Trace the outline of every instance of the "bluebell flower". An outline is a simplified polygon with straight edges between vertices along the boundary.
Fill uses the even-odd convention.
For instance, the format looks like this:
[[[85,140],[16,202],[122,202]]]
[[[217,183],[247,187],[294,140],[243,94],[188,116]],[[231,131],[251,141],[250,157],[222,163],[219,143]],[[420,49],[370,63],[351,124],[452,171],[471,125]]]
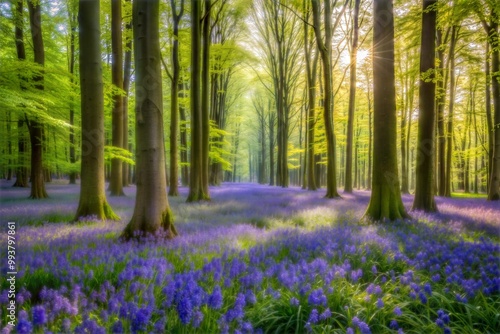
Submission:
[[[44,306],[39,305],[37,306],[36,306],[32,309],[33,315],[33,325],[36,326],[42,326],[46,324],[47,322],[47,317]]]
[[[420,291],[418,295],[420,299],[420,301],[424,304],[428,303],[427,302],[427,298],[425,294],[426,293],[421,292]]]
[[[318,323],[319,319],[319,315],[317,309],[313,309],[310,314],[308,320],[309,323],[314,324]]]
[[[452,333],[451,328],[447,327],[445,327],[443,333],[446,334],[451,334]]]
[[[213,309],[217,310],[221,308],[223,303],[223,300],[222,291],[219,285],[215,286],[213,291],[211,295],[209,296],[208,301],[208,306]]]
[[[354,334],[355,333],[353,329],[350,327],[348,327],[346,331],[346,334]]]
[[[398,330],[399,328],[398,322],[395,320],[391,320],[389,327],[394,330]]]
[[[325,295],[324,294],[322,289],[315,289],[317,290],[313,290],[309,296],[308,301],[309,304],[313,306],[326,306],[327,302],[327,299]]]
[[[332,314],[329,308],[327,308],[320,314],[319,319],[322,321],[324,321],[328,319],[332,316]]]
[[[190,299],[189,299],[187,295],[185,298],[181,298],[176,307],[177,311],[178,314],[181,321],[184,325],[188,324],[191,320],[192,314],[193,313],[192,306]]]
[[[382,299],[380,298],[378,298],[376,303],[377,309],[378,307],[380,309],[384,307],[384,303]]]
[[[194,313],[193,318],[193,322],[192,324],[194,328],[198,328],[201,324],[203,320],[204,316],[204,315],[200,310],[196,310]]]
[[[293,297],[290,300],[290,305],[294,306],[298,306],[300,302],[299,301],[297,298]]]
[[[32,333],[33,329],[33,327],[30,321],[24,319],[20,319],[17,324],[16,329],[19,334],[28,334]]]
[[[112,326],[111,328],[111,332],[114,334],[119,334],[124,333],[124,330],[123,325],[121,320],[117,320]]]
[[[399,307],[395,307],[394,312],[395,315],[397,316],[401,316],[402,314],[402,312],[400,308]]]
[[[131,325],[132,332],[134,333],[138,332],[145,331],[150,320],[151,314],[151,310],[148,308],[141,308],[133,317]]]

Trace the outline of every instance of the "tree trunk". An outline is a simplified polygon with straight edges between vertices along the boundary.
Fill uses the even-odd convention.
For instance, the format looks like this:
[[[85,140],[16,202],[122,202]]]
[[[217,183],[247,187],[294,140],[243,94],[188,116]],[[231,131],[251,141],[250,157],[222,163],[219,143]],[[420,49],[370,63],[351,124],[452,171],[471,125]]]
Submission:
[[[111,0],[111,32],[112,54],[112,84],[118,89],[123,90],[123,61],[122,38],[122,5],[121,0]],[[114,147],[123,148],[123,101],[122,92],[113,95],[112,126],[112,144]],[[109,189],[111,196],[124,196],[123,188],[122,161],[117,158],[111,159],[111,173]]]
[[[275,158],[274,154],[275,148],[275,136],[274,132],[275,128],[275,117],[270,110],[269,117],[269,154],[270,156],[269,171],[270,180],[269,185],[274,187],[275,183],[275,174],[274,170]]]
[[[458,36],[459,27],[454,25],[452,28],[451,35],[449,55],[450,65],[450,87],[449,108],[448,112],[447,133],[446,172],[445,192],[444,196],[451,197],[452,188],[451,190],[452,176],[451,171],[453,151],[453,118],[455,98],[455,88],[456,84],[455,75],[455,48]]]
[[[184,6],[184,0],[181,0],[179,13],[178,14],[174,0],[171,0],[171,6],[173,18],[173,31],[172,54],[172,73],[171,96],[171,113],[170,136],[170,179],[168,196],[178,196],[178,130],[179,126],[178,122],[179,114],[179,105],[178,98],[179,94],[180,74],[179,49],[179,24],[183,14]]]
[[[181,172],[181,183],[184,187],[189,185],[189,167],[187,141],[188,143],[187,137],[187,133],[186,124],[187,120],[185,108],[183,106],[179,106],[179,114],[181,123],[180,128],[180,150]],[[184,97],[184,88],[182,94]]]
[[[401,197],[398,173],[397,154],[397,137],[394,64],[394,31],[393,8],[392,0],[374,0],[374,9],[373,50],[374,102],[374,148],[372,186],[372,193],[365,217],[373,221],[394,220],[408,217],[404,206]]]
[[[31,146],[31,191],[30,198],[35,199],[40,199],[48,197],[45,188],[43,170],[43,138],[43,125],[35,118],[30,120],[26,119],[29,131]],[[34,53],[34,61],[41,67],[43,67],[45,58],[44,53],[44,47],[42,34],[41,17],[41,12],[40,3],[36,2],[33,0],[29,0],[28,4],[30,23],[30,27],[32,38]],[[40,90],[44,90],[43,73],[41,70],[40,73],[35,75],[33,80],[36,82],[35,87]]]
[[[444,196],[446,192],[446,144],[444,112],[445,104],[447,80],[447,76],[444,69],[444,52],[443,45],[446,43],[443,41],[442,30],[438,28],[437,33],[437,52],[439,61],[437,87],[438,97],[436,102],[437,106],[437,111],[438,153],[438,196]]]
[[[131,70],[132,54],[132,42],[133,38],[129,36],[125,45],[124,65],[123,78],[123,89],[124,93],[123,100],[123,142],[122,147],[131,151],[131,146],[129,143],[129,127],[128,114],[129,110],[128,106],[129,98],[128,98],[130,87]],[[122,164],[122,183],[124,187],[128,186],[131,182],[131,172],[132,168],[128,163],[124,162]],[[127,37],[132,30],[131,19],[125,26],[126,35]],[[130,1],[132,0],[125,0]]]
[[[99,220],[112,219],[119,219],[107,203],[104,186],[104,105],[100,39],[100,23],[94,18],[99,17],[99,0],[80,0],[78,17],[79,25],[80,55],[80,80],[82,120],[81,177],[80,198],[75,220],[81,217],[95,216]]]
[[[209,113],[210,103],[209,99],[210,95],[210,46],[211,42],[210,33],[211,5],[211,0],[205,0],[204,2],[205,6],[202,31],[203,35],[202,53],[201,90],[201,162],[200,166],[201,170],[201,174],[200,181],[201,181],[199,199],[206,200],[210,200],[209,189],[209,146],[210,130]]]
[[[28,171],[25,165],[26,139],[23,127],[24,121],[20,115],[17,123],[18,135],[18,160],[17,162],[18,166],[16,170],[16,180],[12,187],[28,187]],[[17,56],[19,60],[23,61],[26,59],[23,32],[23,0],[17,0],[14,12],[13,12],[15,28],[15,39]],[[21,90],[25,89],[23,82],[24,78],[19,74],[21,78]]]
[[[434,138],[435,132],[434,128],[435,124],[435,89],[436,87],[434,79],[435,65],[435,38],[428,38],[436,35],[436,10],[433,8],[438,0],[423,0],[423,7],[420,58],[419,116],[418,123],[417,153],[416,172],[416,182],[415,195],[412,210],[423,210],[427,212],[435,212],[437,209],[434,198]]]
[[[74,128],[75,124],[74,120],[75,112],[75,102],[73,96],[71,96],[70,105],[70,110],[69,121],[71,126],[69,136],[69,155],[70,161],[72,168],[69,175],[69,184],[76,184],[76,178],[77,174],[76,170],[74,170],[76,162],[75,137],[75,133]],[[69,70],[71,78],[70,80],[71,88],[76,87],[75,82],[75,73],[74,69],[75,65],[75,41],[77,26],[77,20],[76,13],[73,13],[68,7],[68,13],[70,24],[70,43],[69,66]]]
[[[355,102],[356,90],[356,81],[357,59],[358,40],[359,30],[359,14],[360,0],[355,0],[353,16],[353,22],[352,45],[350,57],[350,75],[349,98],[348,120],[347,129],[346,156],[345,175],[344,192],[351,193],[353,189],[352,180],[352,151],[353,145],[354,123]]]
[[[316,82],[318,58],[318,52],[315,53],[314,59],[311,64],[311,56],[312,46],[309,42],[309,37],[308,24],[304,20],[304,33],[305,39],[304,43],[305,51],[306,68],[308,97],[307,118],[307,122],[306,126],[307,132],[306,140],[307,150],[306,160],[307,178],[307,189],[311,191],[317,190],[315,176],[315,136],[316,114]]]
[[[159,0],[133,0],[133,12],[134,54],[136,74],[136,147],[137,155],[136,174],[137,192],[134,213],[130,221],[122,234],[122,238],[129,239],[137,236],[137,232],[145,234],[156,234],[162,237],[171,238],[177,235],[167,197],[163,132],[163,110],[161,68],[161,63],[159,37]]]
[[[187,202],[195,202],[203,199],[201,185],[202,163],[202,120],[200,98],[200,61],[201,51],[200,22],[200,0],[191,0],[191,73],[190,92],[191,114],[191,145],[190,168],[189,193],[187,198]]]
[[[492,9],[491,18],[488,34],[488,40],[492,49],[491,84],[492,89],[491,93],[493,101],[494,119],[493,133],[490,134],[493,138],[492,142],[493,146],[493,153],[490,174],[490,178],[488,194],[488,200],[493,201],[500,200],[500,52],[498,45],[500,40],[499,35],[499,22],[500,14],[496,9]]]
[[[322,41],[320,22],[320,10],[317,1],[312,1],[314,28],[319,51],[322,58],[324,89],[323,113],[325,126],[327,149],[327,167],[326,198],[333,198],[340,197],[336,188],[336,161],[335,138],[333,126],[333,103],[332,99],[333,95],[332,87],[331,58],[332,31],[331,18],[331,10],[329,1],[325,1],[324,8],[325,42]]]

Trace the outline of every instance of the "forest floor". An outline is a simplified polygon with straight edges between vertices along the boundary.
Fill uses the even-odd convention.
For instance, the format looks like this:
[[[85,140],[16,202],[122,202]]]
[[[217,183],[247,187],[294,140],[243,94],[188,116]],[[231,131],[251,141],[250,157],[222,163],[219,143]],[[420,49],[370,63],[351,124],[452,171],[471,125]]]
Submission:
[[[211,189],[212,202],[186,203],[187,189],[181,187],[181,196],[169,199],[180,236],[172,240],[157,240],[151,237],[125,243],[117,239],[133,213],[135,186],[125,188],[126,197],[108,197],[109,203],[122,219],[116,222],[97,222],[89,217],[77,223],[71,223],[78,204],[79,186],[57,181],[47,184],[48,200],[29,200],[29,189],[10,188],[11,183],[1,180],[0,185],[0,204],[2,257],[1,274],[7,272],[7,221],[16,223],[16,267],[17,332],[143,333],[150,332],[187,333],[252,332],[313,333],[442,333],[499,333],[500,327],[500,205],[478,197],[436,198],[440,213],[430,214],[412,212],[413,219],[384,224],[359,223],[370,197],[369,191],[356,191],[335,200],[324,199],[324,190],[310,192],[294,187],[286,189],[253,184],[227,184]],[[1,328],[8,332],[9,282],[2,280],[0,291]],[[413,197],[405,194],[402,201],[410,209]]]

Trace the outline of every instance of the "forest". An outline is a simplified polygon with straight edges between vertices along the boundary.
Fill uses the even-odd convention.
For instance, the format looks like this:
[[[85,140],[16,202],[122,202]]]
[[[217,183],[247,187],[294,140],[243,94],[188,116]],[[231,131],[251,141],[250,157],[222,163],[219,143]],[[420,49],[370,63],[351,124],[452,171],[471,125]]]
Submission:
[[[4,333],[500,333],[500,2],[494,0],[8,0],[0,2],[0,269],[0,331]]]

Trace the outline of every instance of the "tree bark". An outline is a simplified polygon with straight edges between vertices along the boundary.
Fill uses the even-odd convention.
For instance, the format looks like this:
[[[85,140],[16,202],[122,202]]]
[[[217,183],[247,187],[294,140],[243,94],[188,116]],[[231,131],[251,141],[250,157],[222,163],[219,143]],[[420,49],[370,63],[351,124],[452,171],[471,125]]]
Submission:
[[[179,116],[179,103],[178,101],[180,81],[179,43],[179,24],[183,15],[184,7],[184,0],[181,0],[178,14],[174,0],[170,0],[173,18],[173,31],[172,54],[172,73],[171,96],[171,113],[170,136],[170,179],[168,196],[178,196],[178,137],[178,132],[179,124],[178,120]]]
[[[210,46],[211,42],[210,33],[211,5],[211,0],[204,0],[205,7],[204,14],[202,32],[203,36],[202,53],[202,60],[201,85],[202,85],[201,94],[201,162],[200,166],[201,170],[200,187],[201,191],[199,195],[199,199],[210,200],[209,189],[209,149],[210,127],[209,117],[210,103]]]
[[[134,213],[130,221],[121,236],[125,239],[137,237],[137,233],[148,234],[155,234],[165,238],[172,238],[177,235],[167,197],[163,132],[163,109],[160,48],[159,39],[159,0],[134,0],[133,7],[134,54],[136,73],[136,146],[137,154],[136,175],[137,192]]]
[[[30,198],[35,199],[42,199],[48,197],[46,192],[44,183],[43,166],[43,125],[36,117],[26,121],[29,131],[31,146],[31,191]],[[45,57],[41,21],[41,11],[40,4],[34,0],[28,0],[28,4],[30,23],[30,27],[32,38],[34,53],[34,60],[40,67],[44,66]],[[34,76],[35,87],[40,90],[44,90],[44,81],[43,71]]]
[[[104,178],[104,105],[100,37],[100,23],[94,18],[99,17],[99,0],[80,0],[78,17],[79,25],[80,57],[80,79],[82,120],[81,177],[80,198],[75,217],[75,221],[82,217],[94,216],[99,220],[114,219],[119,219],[108,204],[106,198],[104,187],[105,183]]]
[[[356,92],[356,82],[357,60],[358,41],[359,31],[359,14],[360,0],[355,0],[353,16],[353,23],[352,42],[350,58],[350,77],[349,96],[348,119],[347,129],[346,156],[344,192],[348,193],[352,193],[353,188],[352,179],[352,153],[353,145],[354,123],[355,102]]]
[[[122,36],[122,13],[121,9],[122,5],[121,0],[111,0],[111,33],[112,55],[112,62],[111,66],[112,72],[112,83],[118,90],[123,90],[123,59]],[[113,94],[112,127],[112,144],[114,147],[123,148],[123,97],[121,92]],[[123,188],[122,161],[117,158],[111,159],[111,172],[109,189],[111,196],[124,196]]]
[[[75,105],[73,97],[71,97],[70,104],[70,110],[69,121],[71,126],[69,130],[69,154],[70,162],[72,166],[69,176],[69,184],[76,184],[76,180],[77,172],[73,169],[76,163],[75,136],[74,126],[75,126],[74,118],[75,114]],[[68,6],[68,13],[70,24],[70,43],[69,66],[69,70],[71,78],[70,81],[72,89],[75,85],[75,73],[74,69],[75,65],[75,41],[77,26],[77,21],[76,14]]]
[[[16,170],[16,180],[12,187],[29,187],[28,178],[28,171],[25,165],[26,139],[23,127],[24,121],[20,115],[17,123],[18,135],[18,159],[17,163],[19,167]],[[15,7],[13,13],[15,28],[15,37],[16,49],[18,60],[23,61],[26,59],[24,43],[23,22],[23,0],[16,0]],[[21,73],[19,74],[21,83],[21,90],[25,89],[23,82],[24,79]]]
[[[437,87],[438,91],[437,106],[438,153],[438,196],[445,196],[446,190],[446,146],[445,125],[444,114],[447,80],[447,75],[445,75],[444,64],[444,50],[442,47],[446,41],[443,41],[442,30],[438,28],[437,35],[437,52],[439,61]]]
[[[128,114],[129,110],[128,106],[129,98],[128,98],[130,87],[131,70],[132,56],[132,37],[128,37],[125,46],[124,62],[123,79],[123,89],[124,93],[123,100],[123,142],[122,147],[125,149],[131,150],[131,146],[129,143],[129,127]],[[122,185],[125,187],[129,185],[132,181],[132,174],[131,172],[132,168],[127,162],[122,162]],[[128,32],[132,32],[132,24],[130,19],[125,25],[126,36],[128,36]],[[132,0],[125,0],[130,1]]]
[[[416,182],[415,195],[412,210],[422,210],[428,212],[434,212],[438,210],[434,199],[434,160],[435,110],[435,57],[436,15],[435,5],[438,0],[423,0],[423,5],[420,60],[419,112],[418,125],[416,173]]]
[[[451,168],[452,164],[453,150],[453,124],[455,97],[455,88],[456,84],[455,73],[455,50],[456,44],[458,37],[458,33],[459,27],[454,25],[452,28],[451,35],[449,55],[450,65],[450,88],[449,107],[448,111],[447,134],[446,167],[446,176],[445,192],[444,196],[451,197],[452,189],[451,190],[452,177]]]
[[[374,148],[372,186],[372,193],[365,217],[373,221],[394,220],[408,217],[404,206],[401,197],[398,173],[397,156],[396,104],[395,99],[394,50],[394,25],[392,0],[374,0],[374,9],[373,47],[374,105]]]
[[[187,202],[195,202],[203,199],[203,191],[201,187],[202,161],[203,157],[202,152],[202,116],[200,100],[201,99],[200,90],[200,58],[201,54],[200,5],[200,0],[191,0],[191,74],[190,93],[191,115],[191,144],[189,193],[187,198]]]
[[[491,9],[491,21],[489,25],[483,24],[487,30],[488,38],[492,51],[491,56],[491,95],[493,102],[494,119],[493,120],[493,133],[489,134],[494,138],[491,140],[493,152],[490,173],[490,178],[488,193],[488,200],[493,201],[500,200],[500,51],[497,44],[500,42],[499,31],[499,23],[500,15],[498,6]]]
[[[325,126],[327,149],[327,167],[326,198],[333,198],[340,197],[337,191],[336,182],[336,161],[335,138],[333,126],[333,100],[331,64],[332,27],[331,22],[331,13],[330,1],[325,1],[324,10],[325,42],[322,38],[320,23],[320,10],[318,1],[313,0],[312,4],[314,27],[317,42],[322,61],[323,69],[324,92],[323,111]]]

